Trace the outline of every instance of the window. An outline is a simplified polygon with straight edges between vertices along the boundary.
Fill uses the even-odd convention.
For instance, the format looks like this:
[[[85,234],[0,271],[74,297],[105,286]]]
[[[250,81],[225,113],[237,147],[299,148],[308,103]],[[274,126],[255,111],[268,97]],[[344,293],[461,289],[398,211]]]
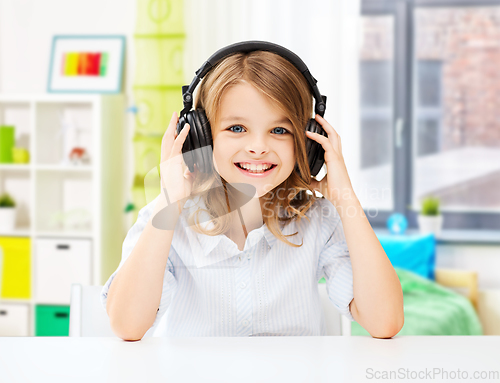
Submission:
[[[415,108],[416,124],[416,143],[417,157],[423,156],[439,152],[441,147],[440,145],[441,121],[442,117],[441,108],[441,62],[430,60],[417,60],[416,67],[417,76],[415,85],[417,90],[416,104]]]
[[[393,180],[392,132],[394,111],[393,88],[394,69],[393,60],[394,53],[393,42],[394,25],[392,16],[362,17],[363,43],[360,50],[360,127],[361,131],[360,138],[360,171],[361,182],[364,190],[371,191],[367,193],[357,193],[361,203],[365,208],[380,210],[391,210],[395,207],[391,192]]]
[[[412,0],[390,1],[362,0],[362,41],[360,55],[360,117],[361,121],[360,160],[361,174],[365,183],[377,188],[390,187],[389,197],[361,202],[367,210],[374,207],[380,210],[376,216],[368,215],[373,226],[384,226],[388,215],[396,211],[406,215],[412,227],[416,227],[416,215],[425,196],[438,196],[441,200],[445,229],[500,229],[500,107],[500,1],[485,0]]]
[[[473,210],[478,211],[500,211],[500,194],[497,188],[500,183],[500,76],[497,72],[500,59],[500,6],[448,7],[418,8],[414,10],[415,40],[415,50],[414,57],[417,74],[416,121],[415,131],[417,148],[413,162],[414,183],[413,200],[416,205],[422,197],[429,195],[439,196],[444,209],[459,211]]]

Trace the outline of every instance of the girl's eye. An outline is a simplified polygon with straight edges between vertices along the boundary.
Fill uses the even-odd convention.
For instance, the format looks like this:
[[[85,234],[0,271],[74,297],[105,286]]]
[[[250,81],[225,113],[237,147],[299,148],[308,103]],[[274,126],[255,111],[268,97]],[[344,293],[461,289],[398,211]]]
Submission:
[[[279,127],[272,129],[277,132],[276,133],[276,134],[281,135],[288,133],[288,132],[285,128]]]
[[[233,132],[238,133],[245,131],[244,130],[244,128],[240,125],[235,125],[230,127],[227,129]],[[286,128],[278,127],[273,129],[274,133],[279,135],[283,135],[289,132],[285,129]]]
[[[242,131],[243,129],[243,127],[239,125],[234,125],[236,126],[232,126],[229,128],[228,129],[236,133],[238,133]],[[232,129],[235,128],[235,130]]]

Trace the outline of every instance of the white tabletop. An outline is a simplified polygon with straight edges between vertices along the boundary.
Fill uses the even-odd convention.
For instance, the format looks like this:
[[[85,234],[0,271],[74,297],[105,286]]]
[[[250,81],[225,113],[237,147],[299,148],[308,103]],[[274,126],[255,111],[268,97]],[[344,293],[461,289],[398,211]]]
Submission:
[[[454,337],[427,336],[415,337],[397,337],[393,339],[375,339],[368,337],[324,337],[173,338],[146,338],[138,342],[126,342],[116,338],[78,338],[60,337],[0,338],[0,383],[19,382],[84,383],[111,382],[181,382],[351,382],[376,381],[389,381],[383,378],[383,373],[399,374],[399,378],[391,381],[433,381],[430,374],[435,373],[434,380],[442,382],[459,380],[455,374],[467,374],[467,381],[477,381],[472,377],[475,372],[483,373],[484,379],[476,379],[482,382],[500,382],[500,336]],[[496,376],[486,377],[490,371],[496,372]],[[448,373],[448,379],[442,379],[444,371]]]

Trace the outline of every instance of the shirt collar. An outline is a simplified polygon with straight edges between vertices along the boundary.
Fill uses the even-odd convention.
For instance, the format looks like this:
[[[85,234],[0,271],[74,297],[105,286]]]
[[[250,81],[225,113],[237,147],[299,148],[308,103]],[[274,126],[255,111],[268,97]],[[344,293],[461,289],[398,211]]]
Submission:
[[[207,209],[202,197],[197,195],[194,199],[189,199],[184,206],[184,210],[182,216],[183,229],[184,229],[197,267],[204,267],[225,260],[241,253],[236,244],[224,234],[214,236],[206,235],[196,232],[187,224],[187,220],[190,214],[198,209]],[[250,249],[259,243],[263,236],[270,250],[273,247],[278,239],[273,235],[264,223],[260,228],[252,230],[248,235],[245,244],[245,251]],[[214,225],[206,211],[201,211],[200,216],[200,226],[205,229],[212,229]],[[291,221],[281,230],[284,235],[296,233],[296,221]],[[299,231],[300,234],[286,238],[291,242],[297,244],[302,244],[302,235]],[[224,251],[214,251],[222,246]]]

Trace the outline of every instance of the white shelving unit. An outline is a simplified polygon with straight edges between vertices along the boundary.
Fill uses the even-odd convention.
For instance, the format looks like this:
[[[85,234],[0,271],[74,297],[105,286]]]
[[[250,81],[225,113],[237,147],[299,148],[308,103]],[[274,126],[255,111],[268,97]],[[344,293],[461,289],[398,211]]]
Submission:
[[[7,192],[16,200],[17,208],[16,226],[13,232],[0,232],[0,237],[24,237],[30,239],[31,295],[30,299],[14,299],[0,298],[0,305],[27,305],[29,314],[27,336],[35,336],[35,305],[70,305],[69,282],[102,285],[119,264],[124,233],[124,211],[125,201],[124,184],[125,160],[124,156],[125,142],[124,126],[125,116],[125,99],[123,95],[44,95],[0,95],[0,125],[15,125],[16,146],[28,149],[30,153],[30,164],[0,164],[0,193]],[[73,165],[68,160],[69,151],[75,146],[84,147],[90,156],[87,164]],[[0,336],[2,331],[2,319],[0,315]],[[74,275],[76,280],[69,280],[68,275]]]

